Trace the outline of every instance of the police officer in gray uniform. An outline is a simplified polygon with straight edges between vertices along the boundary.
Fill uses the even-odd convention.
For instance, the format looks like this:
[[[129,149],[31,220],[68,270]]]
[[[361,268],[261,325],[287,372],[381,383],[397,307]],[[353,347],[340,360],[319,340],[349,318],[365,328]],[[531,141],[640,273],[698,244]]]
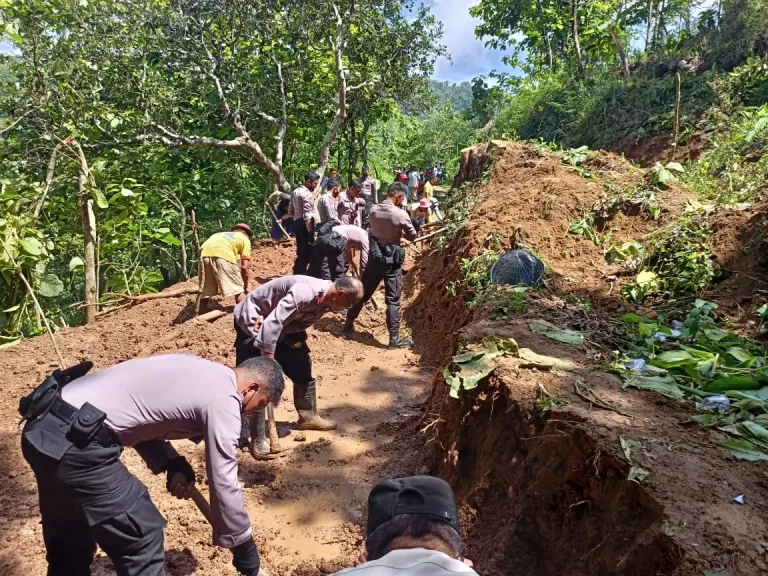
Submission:
[[[165,574],[163,540],[164,519],[151,501],[146,488],[119,460],[123,447],[133,446],[155,474],[167,472],[167,490],[179,498],[190,498],[196,477],[188,461],[177,453],[167,439],[205,440],[207,474],[211,497],[213,544],[232,549],[234,566],[241,574],[256,576],[261,565],[237,476],[237,449],[242,417],[269,403],[279,401],[285,386],[282,371],[274,360],[254,357],[234,369],[190,355],[173,354],[130,360],[92,374],[86,374],[93,365],[89,362],[52,374],[28,396],[21,399],[19,411],[26,422],[21,436],[22,453],[36,476],[49,576],[89,576],[97,543],[110,558],[119,576],[159,576]]]
[[[385,283],[386,321],[389,332],[389,348],[408,347],[413,342],[399,337],[400,313],[400,300],[402,288],[402,265],[405,258],[405,251],[401,244],[401,237],[411,240],[416,239],[417,233],[407,212],[401,208],[407,193],[407,187],[395,182],[387,189],[387,200],[373,207],[369,215],[370,239],[368,262],[361,279],[364,287],[364,297],[348,311],[344,329],[345,336],[350,337],[354,332],[354,323],[364,304],[372,297],[383,279]]]

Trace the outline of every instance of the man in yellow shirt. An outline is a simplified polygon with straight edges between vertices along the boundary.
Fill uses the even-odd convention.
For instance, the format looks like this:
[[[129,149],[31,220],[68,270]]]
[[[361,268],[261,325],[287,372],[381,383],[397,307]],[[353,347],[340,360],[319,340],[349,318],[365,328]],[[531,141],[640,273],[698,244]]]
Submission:
[[[437,182],[437,179],[434,173],[426,173],[426,180],[422,189],[422,198],[428,200],[431,205],[434,194],[434,186]],[[437,219],[433,211],[431,208],[427,216],[427,223],[431,224],[438,220]]]
[[[244,298],[246,294],[248,283],[247,263],[250,259],[251,249],[250,239],[253,235],[252,231],[247,224],[240,223],[234,226],[230,232],[222,232],[214,234],[205,241],[201,248],[201,257],[204,273],[204,283],[200,287],[201,292],[199,314],[207,312],[210,298],[220,294],[224,297],[235,296],[236,303],[240,303]]]

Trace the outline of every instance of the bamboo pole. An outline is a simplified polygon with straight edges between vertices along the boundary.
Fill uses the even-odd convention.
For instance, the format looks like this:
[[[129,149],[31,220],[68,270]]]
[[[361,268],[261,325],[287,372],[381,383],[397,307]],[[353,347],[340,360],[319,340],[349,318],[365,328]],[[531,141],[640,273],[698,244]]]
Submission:
[[[679,72],[676,73],[676,98],[674,114],[674,131],[672,153],[671,159],[675,161],[679,137],[680,105],[681,107],[681,77]]]

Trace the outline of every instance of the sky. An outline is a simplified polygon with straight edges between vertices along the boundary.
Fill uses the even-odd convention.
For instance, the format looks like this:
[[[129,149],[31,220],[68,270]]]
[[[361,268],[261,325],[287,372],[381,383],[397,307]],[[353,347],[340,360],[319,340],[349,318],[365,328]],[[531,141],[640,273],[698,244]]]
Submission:
[[[444,32],[442,42],[447,48],[452,57],[453,63],[441,57],[436,64],[433,79],[458,83],[486,74],[493,70],[512,72],[512,68],[503,64],[501,60],[505,53],[497,50],[486,49],[482,41],[475,38],[474,30],[479,21],[469,15],[469,9],[478,4],[480,0],[423,0],[424,4],[430,7],[432,12],[444,24]]]

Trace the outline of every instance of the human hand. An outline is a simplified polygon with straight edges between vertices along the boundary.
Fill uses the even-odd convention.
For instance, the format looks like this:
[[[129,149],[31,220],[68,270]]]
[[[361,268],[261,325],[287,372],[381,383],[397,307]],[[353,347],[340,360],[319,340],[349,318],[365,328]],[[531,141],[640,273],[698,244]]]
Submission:
[[[190,499],[195,485],[194,480],[189,483],[183,473],[177,471],[171,478],[168,489],[171,494],[178,499]]]

